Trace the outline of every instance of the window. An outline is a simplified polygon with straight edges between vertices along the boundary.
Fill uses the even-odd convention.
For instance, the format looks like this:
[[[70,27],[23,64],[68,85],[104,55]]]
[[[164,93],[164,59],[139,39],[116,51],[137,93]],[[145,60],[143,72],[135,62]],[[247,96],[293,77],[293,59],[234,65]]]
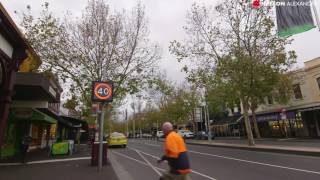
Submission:
[[[268,104],[273,104],[274,102],[273,101],[273,97],[271,96],[267,96],[267,100]]]
[[[4,67],[3,67],[3,64],[0,62],[0,88],[2,85],[4,80],[4,75],[3,74],[4,74]],[[1,61],[1,60],[0,60]]]
[[[315,80],[317,80],[318,86],[320,90],[320,77],[319,77]]]
[[[303,97],[301,91],[300,85],[298,84],[294,84],[293,86],[293,90],[295,98],[296,99],[302,99]]]

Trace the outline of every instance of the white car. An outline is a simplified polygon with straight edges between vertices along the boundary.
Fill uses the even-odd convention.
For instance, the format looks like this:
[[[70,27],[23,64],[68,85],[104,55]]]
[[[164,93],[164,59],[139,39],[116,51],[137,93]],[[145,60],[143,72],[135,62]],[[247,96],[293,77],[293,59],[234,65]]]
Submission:
[[[178,133],[179,134],[184,138],[194,138],[194,133],[189,130],[179,130]]]
[[[156,137],[157,136],[159,138],[163,138],[164,136],[164,135],[163,131],[157,131]]]

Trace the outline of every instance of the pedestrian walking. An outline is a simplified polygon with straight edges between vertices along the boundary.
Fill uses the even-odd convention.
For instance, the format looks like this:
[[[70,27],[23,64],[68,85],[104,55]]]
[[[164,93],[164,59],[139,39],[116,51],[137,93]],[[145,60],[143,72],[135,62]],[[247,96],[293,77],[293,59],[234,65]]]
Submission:
[[[32,137],[28,135],[25,135],[22,139],[20,148],[21,152],[21,162],[24,163],[26,162],[26,158],[27,152],[29,148],[29,146],[32,141]]]
[[[163,162],[164,160],[168,161],[169,167],[170,165],[170,170],[162,175],[159,180],[191,180],[189,176],[189,174],[191,171],[189,161],[188,159],[186,146],[184,141],[182,137],[177,133],[173,130],[173,125],[169,122],[167,122],[163,124],[162,129],[165,136],[165,153],[162,157],[158,162],[159,163]]]

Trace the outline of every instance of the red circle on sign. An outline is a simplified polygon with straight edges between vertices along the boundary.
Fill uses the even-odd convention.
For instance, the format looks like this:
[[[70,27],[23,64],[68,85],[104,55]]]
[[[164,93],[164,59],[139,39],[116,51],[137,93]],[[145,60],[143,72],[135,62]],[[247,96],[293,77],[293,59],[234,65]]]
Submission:
[[[99,83],[94,89],[94,93],[97,98],[103,100],[109,99],[112,95],[112,88],[109,84],[103,83]],[[107,96],[101,96],[98,92],[99,88],[100,88],[103,87],[107,88],[108,92]]]

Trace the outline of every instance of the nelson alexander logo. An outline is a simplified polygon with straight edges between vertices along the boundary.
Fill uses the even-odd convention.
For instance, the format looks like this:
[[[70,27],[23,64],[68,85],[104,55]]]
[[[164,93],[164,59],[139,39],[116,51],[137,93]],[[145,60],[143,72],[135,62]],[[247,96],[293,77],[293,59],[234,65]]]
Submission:
[[[311,1],[299,0],[283,1],[265,0],[252,0],[246,2],[252,2],[250,3],[252,8],[257,9],[261,8],[263,6],[311,6],[312,2]]]
[[[252,8],[257,9],[259,9],[261,7],[261,3],[260,0],[252,0],[252,4],[251,2]]]

